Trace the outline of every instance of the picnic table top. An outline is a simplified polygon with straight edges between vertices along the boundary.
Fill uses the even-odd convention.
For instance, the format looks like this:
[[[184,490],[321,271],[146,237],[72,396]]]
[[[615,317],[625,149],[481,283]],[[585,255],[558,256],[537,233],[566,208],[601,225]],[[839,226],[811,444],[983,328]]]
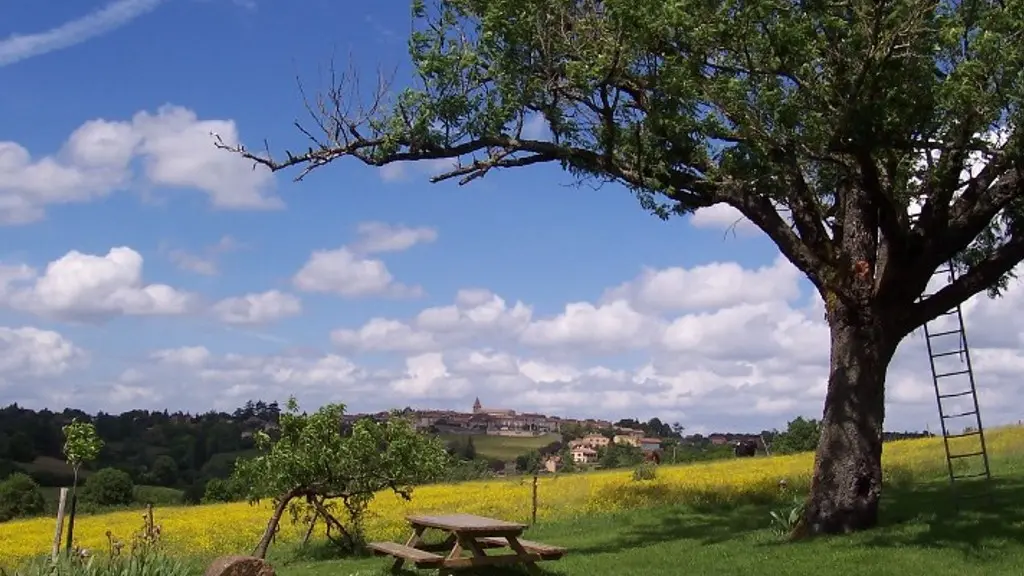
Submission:
[[[406,517],[410,524],[459,532],[522,532],[528,527],[524,524],[509,522],[470,514],[456,513],[454,514],[430,515],[415,515]]]

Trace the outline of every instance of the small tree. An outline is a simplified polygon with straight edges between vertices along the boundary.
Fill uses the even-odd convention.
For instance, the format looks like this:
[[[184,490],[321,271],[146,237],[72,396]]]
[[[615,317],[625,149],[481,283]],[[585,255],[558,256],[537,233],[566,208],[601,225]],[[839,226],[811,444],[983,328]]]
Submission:
[[[268,498],[273,500],[274,509],[265,531],[254,551],[255,557],[264,558],[283,514],[295,499],[304,499],[326,523],[328,537],[340,546],[356,547],[361,536],[361,519],[375,492],[388,489],[408,500],[414,485],[442,477],[449,459],[439,439],[417,433],[409,421],[394,414],[384,423],[365,418],[358,421],[343,435],[341,425],[345,405],[335,404],[324,406],[311,415],[300,413],[296,400],[290,397],[285,412],[280,415],[280,437],[276,442],[263,432],[257,432],[254,439],[261,455],[237,463],[233,478],[248,489],[247,496],[252,503]],[[348,527],[337,519],[328,500],[339,499],[349,520]]]
[[[81,422],[73,418],[72,421],[62,429],[65,437],[63,452],[68,463],[72,467],[73,473],[71,508],[68,521],[67,544],[67,549],[69,552],[73,542],[75,516],[77,497],[77,487],[81,466],[86,463],[94,461],[98,456],[103,444],[97,433],[94,425],[89,422]]]
[[[19,517],[42,514],[45,509],[45,501],[39,486],[29,475],[22,473],[15,473],[0,483],[0,523]]]
[[[63,447],[63,452],[67,462],[72,468],[74,476],[72,490],[73,495],[77,487],[81,466],[86,463],[94,461],[98,456],[103,445],[102,441],[99,437],[93,424],[88,422],[83,422],[73,419],[69,424],[63,427],[63,431],[65,438],[65,443]]]

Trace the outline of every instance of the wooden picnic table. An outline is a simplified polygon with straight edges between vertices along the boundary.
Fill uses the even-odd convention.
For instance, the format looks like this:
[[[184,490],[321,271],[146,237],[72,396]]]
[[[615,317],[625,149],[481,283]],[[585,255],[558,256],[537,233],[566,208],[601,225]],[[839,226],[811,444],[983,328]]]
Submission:
[[[543,560],[557,560],[567,552],[565,548],[519,539],[520,535],[525,531],[527,525],[468,514],[457,513],[441,515],[419,515],[406,517],[414,532],[404,545],[391,542],[375,542],[367,545],[375,553],[394,557],[393,572],[400,570],[406,561],[410,561],[418,568],[438,568],[440,575],[447,575],[461,569],[492,566],[524,565],[530,573],[538,573],[536,562]],[[426,544],[422,542],[423,535],[429,528],[448,533],[447,539],[438,544]],[[489,555],[484,550],[508,547],[514,553]],[[448,553],[443,556],[435,552]]]

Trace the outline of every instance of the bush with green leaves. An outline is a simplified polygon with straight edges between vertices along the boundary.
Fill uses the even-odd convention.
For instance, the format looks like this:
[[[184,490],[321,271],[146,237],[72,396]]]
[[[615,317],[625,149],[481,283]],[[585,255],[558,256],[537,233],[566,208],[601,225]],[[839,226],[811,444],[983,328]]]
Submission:
[[[234,478],[223,479],[219,478],[213,478],[206,483],[201,503],[227,502],[232,502],[246,499],[246,489]]]
[[[14,518],[43,514],[46,506],[44,497],[38,485],[29,475],[22,473],[14,473],[0,483],[0,523]]]
[[[116,468],[104,468],[94,473],[87,478],[82,489],[82,501],[100,507],[126,506],[134,502],[134,484],[129,474]]]
[[[289,507],[294,501],[302,501],[326,524],[328,537],[338,545],[351,549],[358,547],[362,540],[362,520],[369,504],[378,491],[389,490],[409,500],[414,486],[441,478],[450,459],[440,439],[417,432],[410,420],[394,412],[383,423],[365,416],[343,430],[344,404],[325,405],[312,414],[300,413],[296,399],[290,398],[285,412],[280,415],[280,435],[276,441],[262,431],[255,434],[255,442],[261,453],[253,459],[238,461],[233,478],[248,489],[246,495],[251,502],[270,498],[274,503],[274,511],[254,554],[263,559],[284,511],[292,509],[294,520],[298,515],[297,507]],[[336,513],[338,506],[344,513],[346,522],[339,520]]]

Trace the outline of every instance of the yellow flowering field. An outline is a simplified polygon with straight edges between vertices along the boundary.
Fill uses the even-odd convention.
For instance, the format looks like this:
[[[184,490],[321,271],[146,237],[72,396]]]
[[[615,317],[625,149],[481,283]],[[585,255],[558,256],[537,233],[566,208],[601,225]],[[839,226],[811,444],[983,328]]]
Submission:
[[[780,479],[786,479],[791,490],[805,489],[812,466],[812,454],[763,458],[739,458],[701,464],[659,467],[655,481],[634,482],[631,469],[540,478],[538,519],[555,519],[648,506],[743,500],[771,499],[778,496]],[[372,504],[366,525],[370,539],[404,540],[407,531],[405,514],[456,511],[520,521],[529,520],[531,505],[531,479],[516,478],[418,487],[409,503],[389,493],[380,494]],[[164,541],[171,551],[200,556],[251,551],[270,515],[269,504],[234,503],[157,509],[156,520],[162,527]],[[0,523],[0,566],[11,566],[47,552],[52,541],[54,526],[52,517]],[[889,476],[898,471],[930,475],[945,469],[941,438],[890,442],[885,446],[884,461]],[[75,526],[76,542],[83,547],[96,550],[106,549],[106,531],[125,539],[142,525],[142,512],[132,511],[80,517]],[[990,453],[1001,456],[1024,452],[1024,427],[995,428],[987,434]],[[284,520],[278,541],[299,539],[304,528]]]

